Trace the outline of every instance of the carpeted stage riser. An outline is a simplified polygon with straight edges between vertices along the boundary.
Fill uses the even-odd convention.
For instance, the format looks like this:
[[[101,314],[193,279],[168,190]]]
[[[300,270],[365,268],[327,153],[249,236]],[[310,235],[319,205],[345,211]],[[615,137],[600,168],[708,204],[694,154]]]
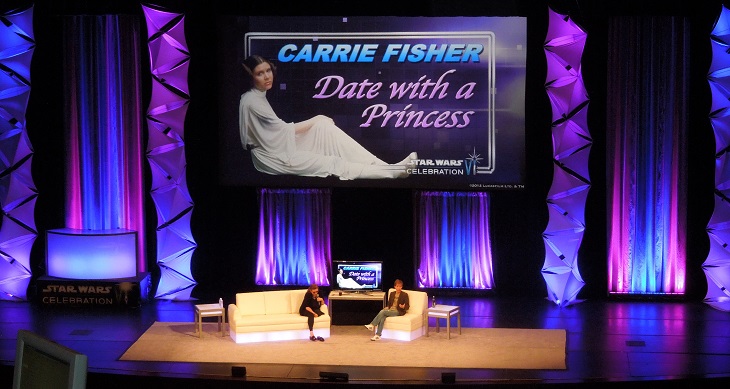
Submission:
[[[425,368],[554,369],[565,369],[566,330],[478,328],[462,328],[462,335],[453,327],[450,340],[444,327],[437,334],[432,327],[429,337],[423,336],[412,341],[383,340],[371,342],[372,333],[362,326],[331,326],[331,338],[323,342],[312,342],[307,339],[275,342],[237,344],[228,336],[221,336],[216,323],[205,322],[202,339],[195,332],[194,323],[170,323],[156,322],[127,351],[119,360],[185,362],[206,363],[257,364],[341,366],[379,366]],[[407,357],[384,361],[383,355],[402,355]]]

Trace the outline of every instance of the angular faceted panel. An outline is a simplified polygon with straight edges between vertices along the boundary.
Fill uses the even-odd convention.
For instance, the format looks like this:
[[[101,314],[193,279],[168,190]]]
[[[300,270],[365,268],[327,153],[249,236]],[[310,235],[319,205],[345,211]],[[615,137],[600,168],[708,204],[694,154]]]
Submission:
[[[549,221],[543,235],[546,251],[545,261],[542,271],[548,290],[548,299],[560,306],[566,306],[577,302],[576,298],[584,284],[577,267],[577,258],[585,227],[585,204],[590,182],[588,175],[588,160],[592,140],[587,129],[587,109],[589,98],[580,73],[580,63],[587,35],[567,16],[559,14],[549,9],[549,25],[544,47],[547,63],[546,91],[552,107],[552,130],[554,166],[553,180],[547,199]]]
[[[30,253],[37,235],[34,219],[35,200],[37,195],[31,172],[32,150],[25,127],[25,115],[31,87],[30,80],[30,65],[35,46],[33,31],[33,6],[27,9],[2,15],[3,21],[0,25],[0,64],[4,70],[0,74],[0,147],[0,171],[3,177],[0,181],[0,206],[4,213],[0,227],[0,300],[26,300],[28,286],[31,278],[30,261]]]
[[[190,216],[193,206],[185,178],[186,164],[184,144],[184,125],[189,99],[188,83],[187,79],[190,55],[185,39],[185,16],[142,5],[146,22],[152,79],[152,98],[147,112],[149,132],[147,154],[151,169],[153,181],[151,195],[158,214],[157,261],[161,274],[155,298],[177,300],[189,300],[193,289],[196,284],[191,271],[191,258],[196,246],[190,227]]]
[[[173,269],[163,265],[160,265],[160,280],[157,289],[156,298],[161,299],[184,301],[191,300],[191,293],[196,283],[192,280],[185,277]]]
[[[712,57],[708,78],[712,98],[710,117],[716,141],[715,186],[715,206],[706,230],[710,238],[710,251],[702,267],[707,279],[707,293],[704,301],[713,308],[725,311],[730,311],[730,253],[727,248],[730,241],[730,205],[725,199],[730,193],[730,164],[727,163],[728,151],[727,147],[730,142],[730,103],[728,99],[730,87],[730,54],[728,50],[730,39],[730,10],[723,6],[711,33]]]

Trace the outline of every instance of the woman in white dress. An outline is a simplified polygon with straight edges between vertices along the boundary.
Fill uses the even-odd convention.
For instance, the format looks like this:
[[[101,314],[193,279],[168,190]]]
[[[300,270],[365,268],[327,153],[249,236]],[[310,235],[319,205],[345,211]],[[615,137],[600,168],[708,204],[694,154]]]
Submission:
[[[310,119],[295,123],[288,123],[278,117],[266,99],[266,92],[272,87],[275,74],[275,67],[269,60],[257,55],[247,57],[243,64],[244,70],[250,79],[251,88],[241,96],[239,107],[239,125],[241,140],[244,148],[250,150],[254,166],[259,171],[273,175],[286,174],[319,177],[336,176],[343,180],[360,179],[367,178],[372,179],[401,178],[409,176],[405,168],[418,158],[415,152],[396,164],[389,164],[377,158],[334,124],[332,119],[323,115],[318,115]]]
[[[363,287],[353,279],[351,278],[344,278],[343,271],[343,269],[339,269],[338,276],[337,274],[336,281],[337,283],[340,288],[347,289],[359,289]]]

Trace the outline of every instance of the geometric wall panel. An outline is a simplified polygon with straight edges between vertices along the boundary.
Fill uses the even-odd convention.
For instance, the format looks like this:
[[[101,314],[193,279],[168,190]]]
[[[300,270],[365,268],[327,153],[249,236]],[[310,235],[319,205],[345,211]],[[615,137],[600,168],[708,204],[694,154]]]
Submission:
[[[710,239],[710,250],[708,256],[702,266],[707,280],[707,292],[704,302],[714,308],[724,311],[730,311],[730,245],[730,192],[730,169],[727,160],[730,149],[730,84],[730,10],[723,7],[711,33],[712,57],[708,78],[711,92],[711,105],[710,120],[713,127],[716,143],[715,198],[713,214],[706,229]]]
[[[547,198],[549,221],[543,235],[546,254],[542,274],[547,286],[549,300],[560,306],[567,306],[578,302],[577,296],[584,284],[578,269],[578,254],[585,228],[585,205],[590,183],[588,172],[588,159],[592,142],[587,125],[587,112],[589,99],[583,82],[580,63],[587,36],[569,17],[557,13],[549,9],[549,24],[544,49],[547,62],[546,91],[552,107],[553,179]]]
[[[37,236],[34,215],[37,192],[31,174],[31,168],[33,151],[27,134],[25,113],[31,89],[30,66],[35,46],[33,31],[33,7],[0,15],[0,97],[0,206],[2,210],[2,217],[0,221],[0,300],[22,301],[27,299],[27,290],[31,278],[30,253]]]
[[[148,134],[147,156],[152,176],[151,196],[157,211],[157,261],[160,271],[160,277],[155,297],[160,299],[179,300],[190,300],[192,291],[196,283],[191,272],[192,255],[197,245],[190,230],[190,218],[194,205],[187,187],[184,136],[184,123],[189,101],[189,94],[187,78],[190,57],[185,39],[184,15],[169,12],[142,5],[146,21],[152,80],[152,94],[147,116]]]

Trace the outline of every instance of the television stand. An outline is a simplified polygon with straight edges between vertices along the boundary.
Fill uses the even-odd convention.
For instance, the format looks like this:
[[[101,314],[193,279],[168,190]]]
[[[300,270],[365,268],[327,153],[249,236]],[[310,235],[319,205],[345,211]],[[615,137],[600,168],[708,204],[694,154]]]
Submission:
[[[381,301],[383,309],[387,303],[385,299],[385,292],[381,291],[345,291],[333,290],[328,294],[329,306],[328,306],[331,319],[334,315],[334,301]]]

